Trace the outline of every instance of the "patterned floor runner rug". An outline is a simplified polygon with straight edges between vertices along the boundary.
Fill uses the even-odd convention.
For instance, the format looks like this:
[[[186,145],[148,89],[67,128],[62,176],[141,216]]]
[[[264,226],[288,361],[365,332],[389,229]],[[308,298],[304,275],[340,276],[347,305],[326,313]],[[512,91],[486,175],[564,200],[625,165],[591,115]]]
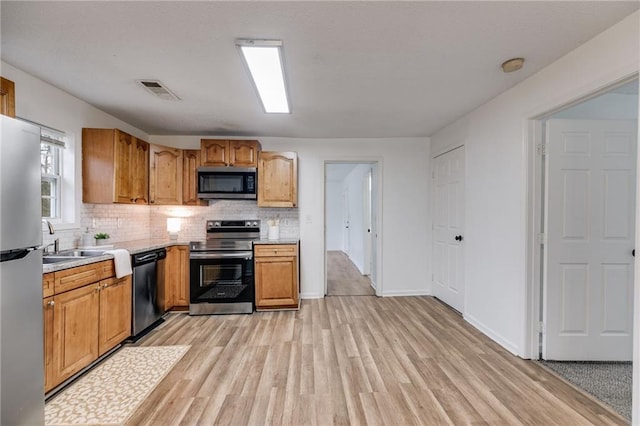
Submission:
[[[45,404],[45,426],[76,425],[120,425],[124,423],[170,371],[191,346],[152,346],[148,347],[124,347]]]

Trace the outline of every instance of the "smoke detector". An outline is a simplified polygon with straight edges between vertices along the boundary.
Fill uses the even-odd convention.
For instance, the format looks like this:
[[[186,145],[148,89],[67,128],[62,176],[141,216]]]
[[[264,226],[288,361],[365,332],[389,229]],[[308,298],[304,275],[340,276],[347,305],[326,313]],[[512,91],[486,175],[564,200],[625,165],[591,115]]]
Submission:
[[[136,80],[142,87],[150,93],[161,99],[166,100],[179,100],[181,99],[172,92],[158,80]]]

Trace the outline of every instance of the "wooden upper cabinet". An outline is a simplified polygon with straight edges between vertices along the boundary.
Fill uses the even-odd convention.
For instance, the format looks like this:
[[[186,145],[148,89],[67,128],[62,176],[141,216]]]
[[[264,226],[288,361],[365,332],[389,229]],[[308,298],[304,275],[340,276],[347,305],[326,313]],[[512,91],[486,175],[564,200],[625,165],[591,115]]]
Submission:
[[[150,144],[139,139],[135,138],[132,148],[132,156],[131,163],[133,164],[133,168],[131,172],[132,188],[132,196],[136,204],[149,204],[149,171],[149,163],[150,157],[149,153],[150,149]]]
[[[183,153],[181,149],[155,145],[151,145],[150,152],[150,163],[149,202],[152,204],[182,204]]]
[[[0,77],[0,114],[16,118],[15,117],[15,85],[13,81]]]
[[[148,204],[148,162],[149,144],[126,133],[117,129],[100,129],[84,128],[82,135],[82,156],[83,202],[90,203],[107,203]]]
[[[229,140],[230,166],[237,167],[257,167],[258,161],[258,156],[260,149],[259,142],[254,140]]]
[[[260,152],[258,166],[258,190],[257,203],[259,207],[297,207],[297,154],[294,152]]]
[[[218,167],[222,167],[230,165],[229,150],[229,140],[202,139],[201,144],[202,166]]]
[[[197,169],[201,164],[201,150],[183,150],[183,164],[182,187],[182,205],[208,205],[208,201],[199,199],[197,195]]]
[[[132,136],[123,132],[116,131],[114,136],[115,140],[115,192],[114,197],[116,203],[128,203],[133,202],[133,183],[131,177],[132,163],[133,140]]]
[[[258,154],[260,151],[260,143],[256,140],[232,140],[210,139],[202,139],[201,144],[202,166],[217,167],[223,167],[227,166],[238,167],[257,167]]]

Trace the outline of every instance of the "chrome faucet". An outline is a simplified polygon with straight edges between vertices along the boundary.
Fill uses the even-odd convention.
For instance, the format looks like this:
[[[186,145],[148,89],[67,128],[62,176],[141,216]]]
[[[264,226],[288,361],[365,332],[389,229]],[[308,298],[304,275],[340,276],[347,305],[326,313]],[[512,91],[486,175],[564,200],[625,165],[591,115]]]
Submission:
[[[47,244],[47,245],[43,247],[44,252],[48,252],[47,249],[53,245],[54,249],[53,253],[56,254],[59,252],[59,238],[56,238],[53,243]],[[54,235],[55,233],[54,227],[50,221],[43,219],[41,223],[45,223],[48,227],[49,233],[50,235]]]
[[[50,235],[54,235],[55,231],[51,222],[45,219],[42,219],[42,223],[44,223],[48,226],[49,232]]]

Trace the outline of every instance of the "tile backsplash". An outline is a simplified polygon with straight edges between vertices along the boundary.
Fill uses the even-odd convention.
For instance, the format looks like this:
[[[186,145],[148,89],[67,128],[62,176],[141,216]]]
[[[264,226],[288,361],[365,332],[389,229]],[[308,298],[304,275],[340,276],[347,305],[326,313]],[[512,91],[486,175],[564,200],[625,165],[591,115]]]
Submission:
[[[205,239],[205,221],[212,219],[261,219],[261,236],[266,238],[268,231],[267,219],[280,219],[280,237],[284,239],[299,239],[299,216],[297,208],[258,208],[255,201],[241,200],[216,200],[210,202],[210,206],[157,206],[114,204],[81,204],[81,229],[59,230],[53,235],[49,235],[47,227],[43,224],[43,244],[49,244],[59,237],[61,249],[74,248],[82,244],[82,233],[88,228],[91,235],[101,232],[109,233],[111,243],[152,238],[168,238],[166,219],[170,217],[180,217],[181,229],[178,235],[179,241],[196,241]]]

